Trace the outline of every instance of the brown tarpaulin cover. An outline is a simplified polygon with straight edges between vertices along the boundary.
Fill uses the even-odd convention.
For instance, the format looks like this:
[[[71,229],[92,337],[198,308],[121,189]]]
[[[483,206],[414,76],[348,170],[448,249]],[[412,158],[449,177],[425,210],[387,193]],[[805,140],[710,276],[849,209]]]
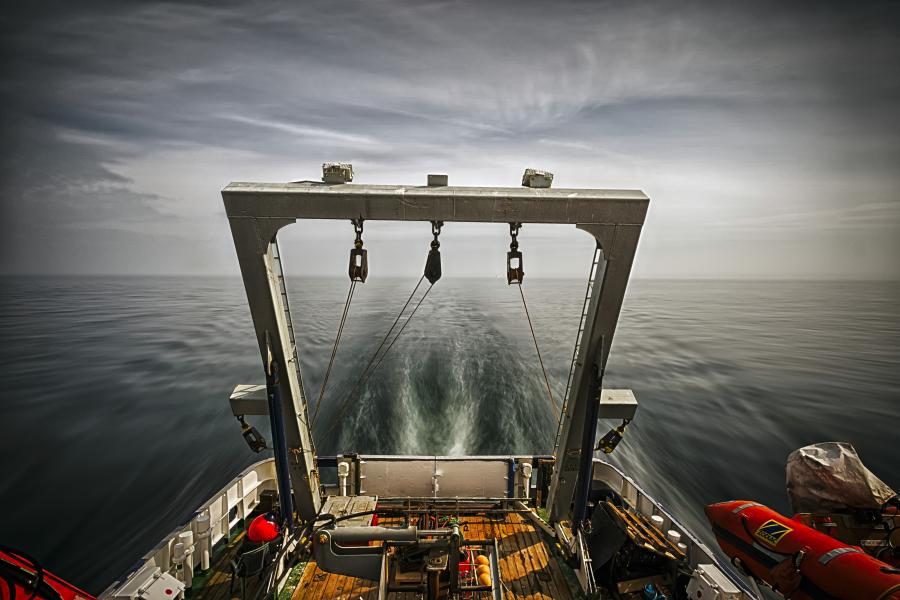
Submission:
[[[824,442],[800,448],[789,455],[786,466],[787,489],[794,513],[821,513],[850,508],[855,509],[878,509],[896,493],[864,466],[852,444],[840,442]]]

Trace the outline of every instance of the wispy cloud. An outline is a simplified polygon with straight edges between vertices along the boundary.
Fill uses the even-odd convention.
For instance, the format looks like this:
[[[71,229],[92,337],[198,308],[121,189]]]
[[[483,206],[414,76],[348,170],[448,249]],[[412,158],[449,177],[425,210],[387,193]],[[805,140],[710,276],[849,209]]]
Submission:
[[[3,264],[22,270],[53,263],[65,269],[88,254],[36,248],[17,233],[37,224],[96,251],[97,270],[115,262],[117,244],[139,230],[184,240],[180,252],[191,253],[190,234],[221,240],[225,258],[212,254],[190,264],[233,270],[218,191],[231,179],[291,180],[316,176],[324,160],[353,159],[359,181],[416,182],[431,170],[448,171],[454,184],[515,183],[527,165],[555,170],[558,185],[643,188],[653,200],[637,273],[666,271],[673,255],[698,268],[697,276],[731,275],[753,262],[740,247],[727,248],[730,233],[785,249],[799,233],[839,258],[838,234],[883,255],[899,250],[900,130],[897,120],[898,4],[821,2],[813,12],[796,5],[561,2],[550,9],[542,2],[306,2],[128,3],[100,0],[54,6],[22,5],[6,12],[2,33],[0,95],[5,151],[0,159],[0,233],[5,233]],[[154,253],[152,235],[143,235],[143,251],[128,254],[128,269],[142,270],[141,254],[169,260],[178,252]],[[900,261],[878,263],[885,277],[900,277]],[[183,260],[152,267],[181,271]],[[849,267],[834,259],[835,277]]]
[[[218,117],[223,120],[283,132],[315,144],[331,145],[343,145],[355,147],[364,146],[384,148],[383,144],[367,135],[359,135],[336,130],[327,129],[295,123],[291,123],[231,114],[223,114]]]

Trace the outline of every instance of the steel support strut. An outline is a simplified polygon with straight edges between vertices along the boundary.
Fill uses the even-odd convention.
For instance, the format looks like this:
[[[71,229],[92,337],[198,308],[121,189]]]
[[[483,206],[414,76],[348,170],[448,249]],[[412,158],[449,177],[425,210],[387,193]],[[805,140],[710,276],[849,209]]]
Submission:
[[[586,410],[586,417],[583,424],[582,433],[581,447],[590,451],[581,452],[575,491],[572,520],[573,528],[584,529],[584,522],[587,516],[587,503],[591,487],[593,456],[592,450],[595,442],[599,407],[599,397],[602,384],[602,375],[597,364],[591,366],[591,382]]]
[[[267,397],[272,439],[272,444],[276,468],[281,518],[281,523],[285,524],[288,531],[292,531],[294,524],[292,491],[289,470],[288,451],[285,438],[284,416],[281,407],[281,401],[279,389],[280,371],[280,366],[273,358],[271,352],[271,337],[267,330],[266,339],[268,351],[268,360],[266,365]]]
[[[552,522],[571,521],[573,517],[573,502],[581,455],[584,451],[592,456],[594,448],[581,446],[586,422],[589,418],[591,404],[598,401],[592,393],[592,369],[596,367],[600,373],[604,371],[641,231],[641,225],[619,224],[580,224],[576,226],[592,234],[603,252],[603,257],[598,269],[595,285],[600,287],[593,290],[585,320],[581,346],[576,361],[570,393],[563,419],[560,444],[555,463],[547,503]],[[591,482],[585,481],[588,491]]]
[[[285,443],[288,455],[288,469],[297,512],[302,521],[312,521],[318,513],[322,503],[312,437],[309,425],[308,409],[297,364],[297,354],[293,344],[279,257],[273,250],[273,243],[278,230],[285,225],[293,223],[295,219],[231,218],[230,223],[263,364],[267,370],[271,360],[279,365],[281,373],[276,384],[283,419]],[[266,338],[269,331],[269,344]]]

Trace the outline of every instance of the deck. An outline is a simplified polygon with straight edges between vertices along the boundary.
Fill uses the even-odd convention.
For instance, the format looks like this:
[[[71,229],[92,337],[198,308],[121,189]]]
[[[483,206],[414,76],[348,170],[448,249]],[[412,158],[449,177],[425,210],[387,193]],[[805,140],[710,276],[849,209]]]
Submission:
[[[230,561],[235,558],[244,540],[245,532],[241,531],[233,538],[215,551],[211,561],[210,568],[207,572],[200,572],[196,574],[188,598],[192,600],[230,600],[239,596],[241,588],[239,579],[232,584]],[[247,579],[248,596],[257,595],[260,581],[256,577]]]
[[[465,532],[466,538],[497,539],[500,549],[500,566],[505,598],[512,599],[547,600],[564,600],[572,597],[561,568],[533,523],[519,514],[511,513],[502,518],[493,519],[482,516],[464,517],[459,520],[469,529]],[[326,599],[355,600],[375,600],[377,596],[377,582],[326,573],[317,567],[316,562],[312,561],[307,565],[293,594],[292,600],[322,600]],[[423,596],[416,593],[392,593],[389,598],[400,600],[414,600]],[[478,594],[472,593],[471,598],[490,598],[487,592]],[[389,522],[381,521],[383,525],[390,526]]]

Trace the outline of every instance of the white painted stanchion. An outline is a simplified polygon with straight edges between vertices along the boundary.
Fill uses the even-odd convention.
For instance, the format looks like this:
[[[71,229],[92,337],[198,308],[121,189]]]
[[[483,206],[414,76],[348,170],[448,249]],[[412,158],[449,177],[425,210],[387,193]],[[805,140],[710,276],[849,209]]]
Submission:
[[[350,467],[349,463],[345,462],[338,462],[338,474],[340,486],[340,496],[347,496],[347,484],[349,475]]]
[[[174,544],[172,555],[172,562],[175,567],[176,574],[181,581],[185,583],[185,577],[186,575],[184,567],[185,559],[185,548],[183,543],[178,542]]]
[[[192,584],[194,565],[193,555],[194,549],[193,531],[185,531],[178,535],[179,542],[175,546],[182,545],[183,569],[183,580],[187,588],[190,588]]]
[[[515,492],[519,498],[529,498],[530,488],[530,484],[533,468],[531,463],[525,462],[521,462],[516,476],[517,482]]]
[[[195,545],[198,549],[200,566],[201,570],[205,571],[210,568],[211,540],[210,516],[205,513],[200,515],[195,519],[194,524],[196,536],[196,541]]]

